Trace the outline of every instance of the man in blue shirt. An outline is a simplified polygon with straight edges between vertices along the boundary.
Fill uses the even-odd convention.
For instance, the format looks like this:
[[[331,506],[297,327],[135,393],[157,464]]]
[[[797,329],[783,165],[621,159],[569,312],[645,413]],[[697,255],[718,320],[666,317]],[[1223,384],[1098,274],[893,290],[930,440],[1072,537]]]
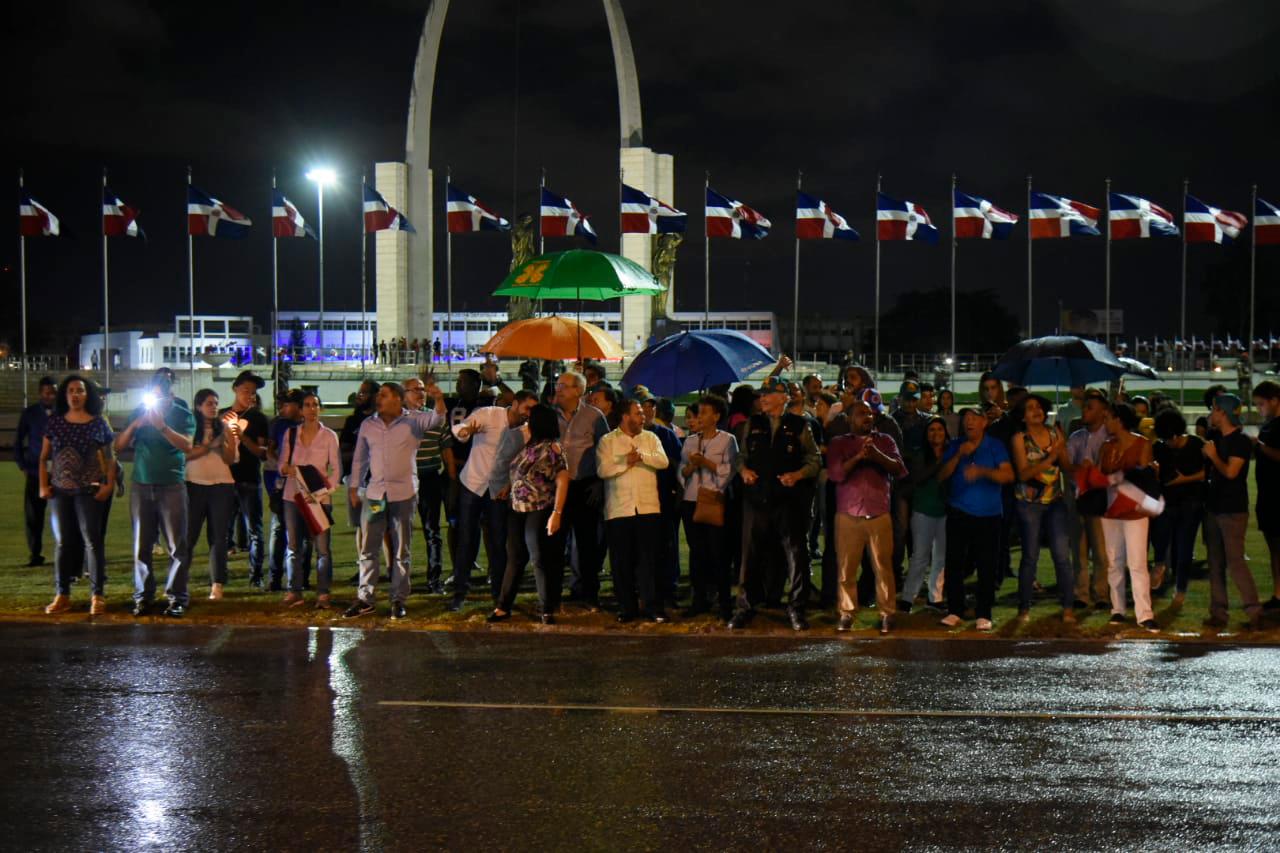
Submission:
[[[361,509],[362,542],[359,556],[360,580],[358,597],[344,613],[344,617],[351,618],[375,613],[374,601],[384,535],[389,533],[391,554],[390,577],[391,619],[400,619],[406,616],[405,602],[410,592],[409,572],[413,514],[416,507],[416,455],[424,434],[444,421],[446,403],[440,390],[433,381],[425,389],[436,401],[435,411],[411,411],[404,408],[404,389],[397,383],[386,383],[378,390],[375,415],[362,422],[359,429],[349,482],[354,484],[366,482],[363,502],[355,485],[348,488],[349,502],[354,509]]]
[[[1003,509],[1002,486],[1013,482],[1015,477],[1007,450],[999,440],[985,434],[988,419],[976,409],[966,408],[961,411],[964,436],[951,440],[937,477],[949,486],[946,531],[947,536],[945,578],[948,615],[940,622],[950,628],[962,624],[965,607],[964,579],[976,567],[978,578],[976,613],[978,631],[990,631],[993,627],[991,617],[997,579]]]
[[[53,412],[56,399],[56,384],[50,376],[39,379],[39,400],[23,411],[20,417],[15,445],[15,456],[18,466],[25,476],[24,503],[24,522],[29,555],[27,566],[32,567],[43,565],[45,560],[42,554],[43,534],[47,501],[39,496],[39,462],[47,420]]]

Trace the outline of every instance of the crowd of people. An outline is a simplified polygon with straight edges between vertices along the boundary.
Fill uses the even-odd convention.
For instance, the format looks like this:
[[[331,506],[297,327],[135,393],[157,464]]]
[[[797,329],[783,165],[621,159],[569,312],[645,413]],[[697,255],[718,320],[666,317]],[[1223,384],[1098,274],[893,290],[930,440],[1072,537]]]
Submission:
[[[44,506],[50,502],[55,538],[53,615],[71,609],[72,584],[87,577],[92,614],[106,612],[104,542],[112,499],[127,491],[134,539],[134,615],[183,616],[190,605],[190,574],[202,536],[209,544],[209,600],[223,598],[230,534],[239,520],[248,532],[249,584],[282,594],[283,607],[334,608],[334,496],[344,495],[357,548],[356,594],[341,613],[352,619],[376,613],[379,587],[385,582],[391,619],[406,617],[417,528],[427,545],[419,591],[444,596],[450,612],[465,609],[483,550],[490,622],[511,620],[527,567],[533,569],[541,623],[554,624],[566,597],[591,612],[602,609],[601,575],[608,559],[617,621],[685,619],[714,611],[730,629],[745,629],[760,608],[783,607],[793,629],[806,630],[811,609],[833,610],[838,631],[852,630],[858,608],[874,608],[881,633],[892,632],[897,614],[932,608],[943,626],[992,631],[995,596],[1007,577],[1015,580],[1019,621],[1027,621],[1035,597],[1052,594],[1067,625],[1086,609],[1108,610],[1113,623],[1130,621],[1157,632],[1152,598],[1168,586],[1175,609],[1185,602],[1198,535],[1207,547],[1211,628],[1227,625],[1229,584],[1235,587],[1251,629],[1280,605],[1280,387],[1264,380],[1251,393],[1264,422],[1256,439],[1242,430],[1241,399],[1214,385],[1205,395],[1206,416],[1189,425],[1172,400],[1077,386],[1064,406],[984,374],[977,405],[956,409],[954,393],[908,376],[887,401],[867,369],[852,364],[828,387],[814,374],[788,383],[785,355],[762,385],[713,388],[689,404],[679,424],[674,404],[639,387],[614,388],[598,363],[549,375],[540,394],[533,370],[511,389],[494,363],[458,371],[454,394],[446,396],[430,377],[362,385],[340,433],[325,427],[316,391],[285,390],[270,421],[260,408],[263,379],[247,369],[234,380],[228,407],[211,388],[197,391],[191,404],[174,396],[171,375],[159,371],[122,431],[110,430],[95,383],[79,375],[40,382],[40,400],[21,417],[16,457],[28,481],[23,500],[31,566],[41,565]],[[1256,482],[1256,517],[1271,556],[1272,597],[1262,602],[1245,557],[1251,464]],[[1054,589],[1042,589],[1036,571],[1043,545],[1053,563]],[[680,528],[688,544],[686,572],[681,569]],[[133,458],[127,487],[119,456]],[[264,493],[272,522],[264,537]],[[443,577],[446,548],[453,572]]]

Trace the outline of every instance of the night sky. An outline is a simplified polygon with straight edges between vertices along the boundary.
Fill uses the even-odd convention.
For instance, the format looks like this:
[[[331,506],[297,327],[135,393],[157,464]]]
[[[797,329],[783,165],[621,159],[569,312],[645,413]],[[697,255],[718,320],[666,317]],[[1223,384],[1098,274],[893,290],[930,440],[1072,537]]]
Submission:
[[[950,174],[959,173],[961,188],[1024,216],[1026,175],[1039,189],[1103,206],[1103,180],[1178,212],[1183,178],[1208,203],[1248,213],[1250,185],[1280,203],[1276,146],[1280,4],[1266,0],[1142,0],[958,3],[929,2],[794,4],[633,0],[625,5],[641,83],[645,144],[676,157],[676,206],[692,215],[676,273],[678,309],[702,310],[702,173],[710,169],[712,186],[771,217],[775,233],[761,242],[712,241],[712,308],[791,310],[795,176],[850,220],[864,242],[811,241],[802,246],[802,315],[867,313],[872,305],[874,178],[882,172],[885,193],[920,203],[945,227]],[[70,237],[27,241],[33,339],[100,324],[99,182],[106,165],[113,191],[140,210],[149,241],[112,240],[112,326],[167,321],[186,310],[185,170],[191,164],[197,185],[254,218],[253,234],[243,242],[196,239],[196,312],[252,314],[265,324],[270,307],[270,178],[274,167],[283,191],[313,223],[316,191],[302,173],[319,162],[338,169],[342,185],[326,192],[326,308],[359,310],[359,178],[376,160],[403,160],[408,91],[426,2],[173,4],[98,0],[13,5],[3,39],[15,82],[8,88],[8,175],[25,167],[29,192],[61,217]],[[440,205],[446,163],[458,185],[504,212],[536,211],[539,172],[590,216],[605,250],[616,251],[618,126],[615,80],[604,12],[598,2],[454,1],[447,20],[435,92],[432,151]],[[1155,239],[1113,246],[1113,305],[1126,309],[1126,333],[1173,335],[1178,318],[1179,242]],[[1036,332],[1056,324],[1056,306],[1100,308],[1103,297],[1103,243],[1083,238],[1036,242]],[[1191,246],[1189,272],[1192,331],[1245,331],[1240,317],[1201,296],[1211,275],[1228,290],[1246,284],[1248,243],[1238,247]],[[1010,242],[961,241],[959,288],[995,287],[1019,317],[1025,312],[1025,219]],[[508,267],[507,237],[485,233],[455,239],[455,309],[499,308],[504,301],[487,298]],[[904,242],[882,246],[885,307],[901,292],[947,285],[946,237],[938,247]],[[316,243],[297,239],[280,244],[281,308],[314,309],[316,298]],[[6,328],[17,327],[17,240],[3,248]],[[1268,293],[1280,264],[1260,250],[1259,290]],[[1280,299],[1260,314],[1259,333],[1280,324]],[[437,311],[444,307],[442,231],[438,244]],[[16,235],[16,205],[5,209],[3,228]]]

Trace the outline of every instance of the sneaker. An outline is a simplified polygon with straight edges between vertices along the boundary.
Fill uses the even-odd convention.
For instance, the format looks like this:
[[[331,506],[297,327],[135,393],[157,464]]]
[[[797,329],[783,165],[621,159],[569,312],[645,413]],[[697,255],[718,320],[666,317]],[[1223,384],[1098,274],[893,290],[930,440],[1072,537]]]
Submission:
[[[837,632],[847,632],[851,630],[853,625],[853,618],[852,614],[844,613],[839,618],[836,628]]]
[[[1147,619],[1139,623],[1139,626],[1153,633],[1157,633],[1161,630],[1159,624],[1153,619]]]
[[[1118,613],[1112,613],[1108,621],[1113,624],[1123,624],[1126,620],[1124,614]]]
[[[331,595],[326,593],[317,596],[315,604],[315,609],[320,610],[328,610],[331,606]]]
[[[221,600],[223,597],[223,593],[224,585],[220,583],[213,583],[210,590],[209,599],[215,601]]]
[[[939,624],[949,628],[954,628],[962,624],[962,620],[961,617],[955,614],[949,614],[940,620],[939,619]]]
[[[1017,619],[1018,623],[1024,625],[1029,623],[1031,618],[1030,615],[1029,610],[1022,609],[1018,611]]]
[[[67,611],[71,609],[71,601],[69,595],[57,594],[51,603],[47,605],[44,612],[51,615]]]
[[[98,595],[93,595],[91,599],[90,612],[91,617],[105,614],[107,609],[106,600],[104,596]]]
[[[139,600],[134,603],[131,613],[134,617],[141,617],[146,615],[150,612],[151,603],[144,600]]]
[[[373,614],[377,611],[374,604],[364,601],[363,599],[357,598],[342,614],[343,618],[355,618]]]
[[[186,606],[175,601],[171,601],[163,613],[164,616],[170,618],[182,618],[186,612]]]
[[[502,612],[495,609],[495,610],[486,617],[486,621],[490,623],[495,623],[509,620],[511,617],[511,612]]]
[[[299,592],[290,591],[282,598],[282,604],[287,608],[293,608],[302,606],[305,602],[303,597]]]
[[[1174,608],[1181,608],[1185,602],[1186,597],[1186,593],[1182,591],[1176,592],[1171,601],[1171,606]]]
[[[390,617],[393,620],[401,620],[407,617],[407,611],[403,602],[399,601],[392,601]]]
[[[975,629],[981,632],[990,632],[995,627],[990,619],[980,618],[976,622]]]

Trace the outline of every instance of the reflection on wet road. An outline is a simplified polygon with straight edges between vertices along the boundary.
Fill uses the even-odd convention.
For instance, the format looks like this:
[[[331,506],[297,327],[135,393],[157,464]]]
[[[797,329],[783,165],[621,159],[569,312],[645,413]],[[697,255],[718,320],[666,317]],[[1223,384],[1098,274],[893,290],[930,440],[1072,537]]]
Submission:
[[[1268,847],[1280,831],[1280,653],[1271,648],[1198,645],[901,641],[853,643],[765,638],[622,637],[146,627],[0,626],[0,724],[8,735],[0,825],[8,845],[28,849],[333,849],[514,848],[637,849],[676,844],[733,848],[826,847],[868,849],[993,846],[1124,850]]]

